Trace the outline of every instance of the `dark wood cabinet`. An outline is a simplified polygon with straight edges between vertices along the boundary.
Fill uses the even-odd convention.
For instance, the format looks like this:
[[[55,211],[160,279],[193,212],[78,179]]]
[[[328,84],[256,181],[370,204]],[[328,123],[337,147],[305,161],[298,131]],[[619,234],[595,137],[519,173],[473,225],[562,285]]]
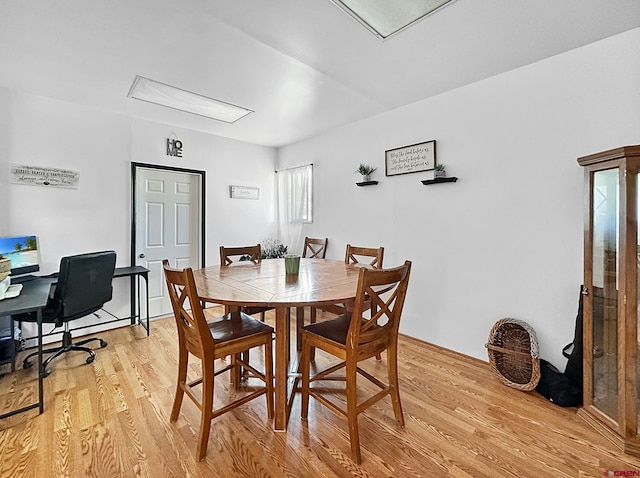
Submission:
[[[639,415],[640,382],[638,375],[640,368],[638,364],[640,341],[638,323],[640,319],[638,286],[639,256],[638,207],[640,200],[638,184],[640,169],[640,146],[627,146],[579,158],[578,163],[585,168],[584,305],[584,405],[578,414],[626,452],[640,456]]]

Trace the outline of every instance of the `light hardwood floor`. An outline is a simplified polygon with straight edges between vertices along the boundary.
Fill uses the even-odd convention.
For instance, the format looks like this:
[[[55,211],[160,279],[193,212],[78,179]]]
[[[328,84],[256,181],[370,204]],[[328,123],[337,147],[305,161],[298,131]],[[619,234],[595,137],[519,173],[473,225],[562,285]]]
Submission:
[[[150,338],[138,327],[126,327],[98,334],[110,343],[107,348],[98,350],[95,362],[87,366],[83,353],[73,353],[53,362],[53,373],[45,379],[45,413],[39,416],[35,411],[0,421],[0,477],[54,477],[392,477],[602,477],[608,471],[640,471],[640,459],[625,455],[576,416],[576,410],[557,407],[535,393],[522,393],[500,384],[487,363],[405,337],[401,337],[400,376],[406,427],[398,430],[388,398],[360,416],[362,465],[356,467],[351,460],[346,423],[312,399],[307,423],[300,420],[300,397],[296,397],[287,432],[274,432],[266,415],[264,400],[260,398],[213,421],[207,457],[199,463],[194,458],[199,412],[187,399],[177,424],[168,421],[173,397],[176,371],[176,332],[172,317],[153,321]],[[34,370],[19,371],[0,377],[0,412],[34,401],[38,390]],[[217,383],[217,400],[223,401],[230,392],[227,375]],[[381,362],[371,360],[367,367],[374,372],[385,369],[385,356]],[[253,352],[252,359],[260,360],[260,353]]]

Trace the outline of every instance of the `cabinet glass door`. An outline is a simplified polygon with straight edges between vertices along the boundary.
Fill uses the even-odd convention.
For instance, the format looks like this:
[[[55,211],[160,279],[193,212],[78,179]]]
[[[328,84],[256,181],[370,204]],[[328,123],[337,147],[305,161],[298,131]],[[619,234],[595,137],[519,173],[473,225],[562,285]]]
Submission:
[[[637,221],[636,239],[636,248],[633,253],[636,258],[636,278],[637,280],[636,303],[636,378],[640,371],[640,288],[640,245],[637,244],[640,240],[640,221]],[[640,378],[636,382],[636,394],[635,398],[636,402],[636,429],[638,434],[640,435]],[[640,211],[640,188],[637,187],[640,183],[640,173],[635,175],[636,179],[636,216]]]
[[[618,385],[618,352],[617,321],[618,317],[619,223],[619,168],[594,172],[593,176],[592,207],[592,267],[593,315],[592,319],[593,329],[593,377],[593,403],[598,409],[617,421]]]

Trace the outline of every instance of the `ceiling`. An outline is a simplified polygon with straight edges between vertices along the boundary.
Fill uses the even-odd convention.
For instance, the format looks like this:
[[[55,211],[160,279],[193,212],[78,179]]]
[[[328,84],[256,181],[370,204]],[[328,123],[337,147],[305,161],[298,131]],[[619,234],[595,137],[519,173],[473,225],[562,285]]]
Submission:
[[[83,0],[0,0],[0,87],[84,105],[98,109],[278,148],[368,116],[375,115],[581,46],[640,26],[640,0],[457,0],[385,42],[376,37],[328,0],[110,0],[102,3]],[[128,98],[127,94],[136,74],[255,111],[232,125]]]

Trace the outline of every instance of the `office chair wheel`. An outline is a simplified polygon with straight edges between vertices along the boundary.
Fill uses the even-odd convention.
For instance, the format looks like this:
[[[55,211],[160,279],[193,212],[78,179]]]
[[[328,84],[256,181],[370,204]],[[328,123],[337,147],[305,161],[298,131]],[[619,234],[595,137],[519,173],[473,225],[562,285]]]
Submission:
[[[106,341],[102,340],[100,340],[100,346],[101,348],[105,348],[108,344]]]
[[[96,356],[91,355],[87,357],[86,362],[87,364],[91,364],[94,361],[95,357]]]

